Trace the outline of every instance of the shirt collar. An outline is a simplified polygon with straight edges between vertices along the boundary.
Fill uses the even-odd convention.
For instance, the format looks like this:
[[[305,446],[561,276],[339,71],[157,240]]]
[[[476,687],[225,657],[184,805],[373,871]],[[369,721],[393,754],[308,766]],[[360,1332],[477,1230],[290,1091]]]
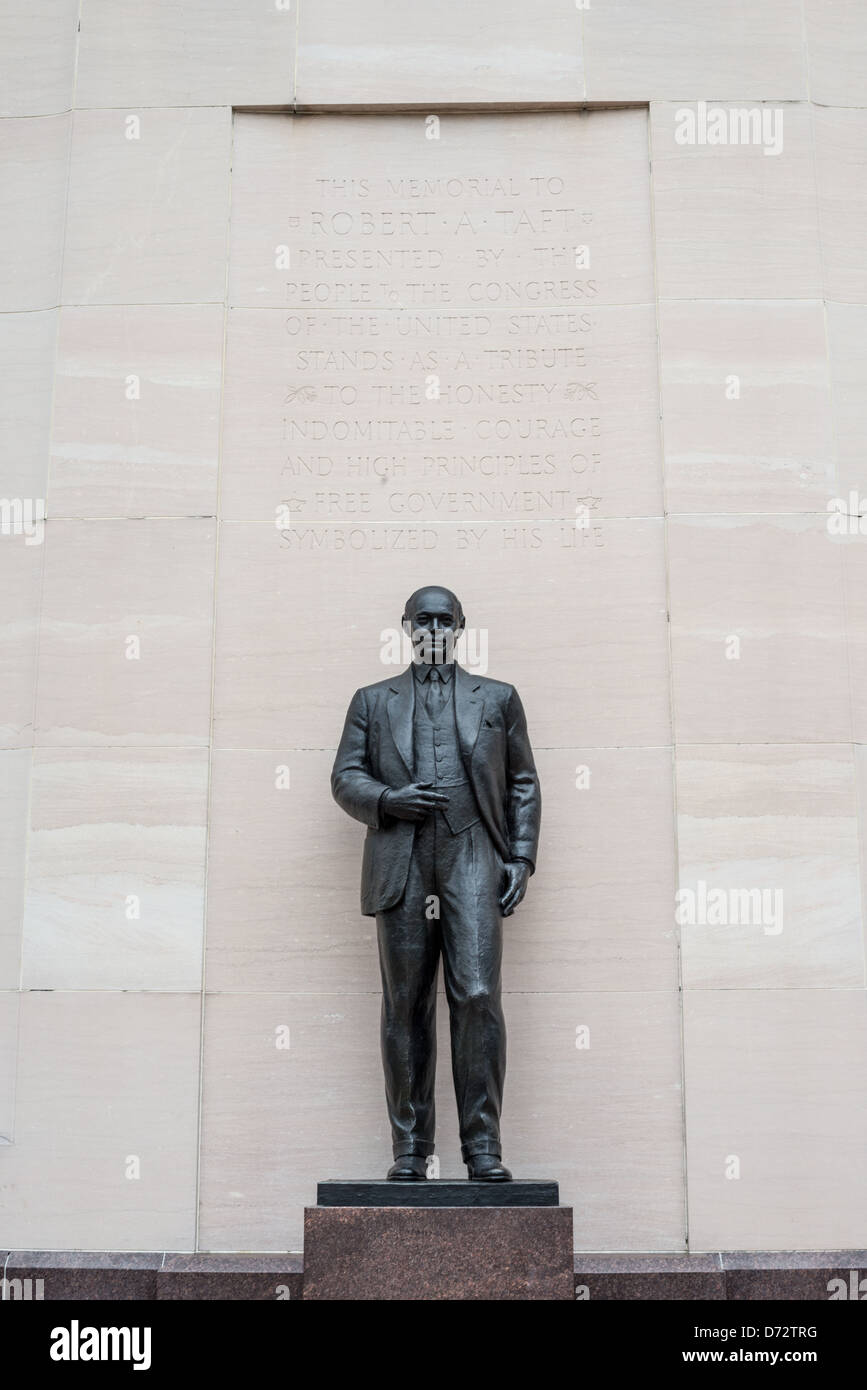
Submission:
[[[420,682],[425,682],[429,677],[432,667],[431,663],[423,663],[413,662],[412,668],[415,679]],[[449,682],[452,678],[454,670],[454,663],[446,663],[438,666],[441,677],[444,682]]]

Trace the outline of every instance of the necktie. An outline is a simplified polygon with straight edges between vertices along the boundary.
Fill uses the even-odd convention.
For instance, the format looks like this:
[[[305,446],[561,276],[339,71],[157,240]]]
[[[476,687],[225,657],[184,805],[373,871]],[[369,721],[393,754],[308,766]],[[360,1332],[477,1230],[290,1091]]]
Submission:
[[[429,687],[426,702],[426,707],[431,718],[435,720],[443,708],[444,700],[444,692],[441,674],[436,667],[432,667],[428,680]]]

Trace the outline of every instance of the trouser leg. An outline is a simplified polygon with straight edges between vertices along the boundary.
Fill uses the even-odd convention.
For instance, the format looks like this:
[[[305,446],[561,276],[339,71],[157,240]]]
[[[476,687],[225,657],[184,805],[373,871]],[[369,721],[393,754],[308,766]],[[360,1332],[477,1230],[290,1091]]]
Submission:
[[[381,1043],[387,1106],[395,1158],[410,1153],[433,1155],[435,1144],[436,991],[440,945],[438,920],[426,917],[426,900],[434,890],[431,882],[433,831],[432,818],[417,825],[406,888],[400,904],[376,916],[383,993],[381,1015]]]
[[[505,867],[481,821],[452,837],[445,823],[437,816],[437,882],[440,899],[444,981],[449,1005],[453,1076],[459,1117],[462,1158],[478,1153],[501,1153],[500,1120],[506,1063],[506,1031],[501,1002],[502,925],[499,906]]]

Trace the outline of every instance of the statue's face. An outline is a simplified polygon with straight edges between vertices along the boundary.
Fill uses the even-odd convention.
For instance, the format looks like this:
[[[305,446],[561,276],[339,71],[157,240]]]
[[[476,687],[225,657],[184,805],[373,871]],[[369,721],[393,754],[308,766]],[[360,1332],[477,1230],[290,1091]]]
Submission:
[[[464,627],[464,620],[454,596],[444,589],[432,588],[419,591],[407,609],[404,626],[410,635],[414,650],[414,660],[435,664],[451,663],[454,659],[454,647]]]

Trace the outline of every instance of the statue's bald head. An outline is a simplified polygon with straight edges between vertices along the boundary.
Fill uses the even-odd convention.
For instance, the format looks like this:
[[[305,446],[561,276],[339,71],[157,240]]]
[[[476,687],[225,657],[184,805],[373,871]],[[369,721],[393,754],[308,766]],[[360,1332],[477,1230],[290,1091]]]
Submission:
[[[461,603],[453,592],[443,586],[426,586],[415,591],[406,602],[403,620],[404,629],[410,636],[414,650],[414,660],[437,664],[454,661],[454,645],[464,628],[465,620]]]
[[[449,624],[457,630],[463,626],[464,618],[462,606],[456,595],[447,588],[440,586],[426,586],[415,591],[406,602],[403,619],[412,623],[417,615],[427,614],[432,616],[435,612],[439,620],[448,615],[454,620]]]

